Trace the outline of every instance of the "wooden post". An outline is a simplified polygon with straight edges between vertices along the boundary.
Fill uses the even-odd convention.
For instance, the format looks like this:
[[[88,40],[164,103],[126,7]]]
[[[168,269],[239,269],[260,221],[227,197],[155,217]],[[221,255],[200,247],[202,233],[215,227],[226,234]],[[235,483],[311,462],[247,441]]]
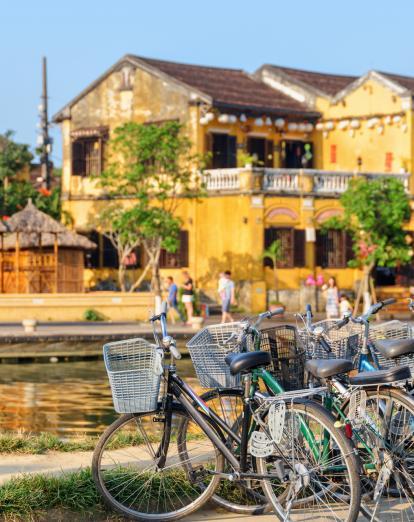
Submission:
[[[55,293],[58,293],[58,241],[57,234],[55,234],[54,237],[54,247],[55,273]]]
[[[19,232],[16,232],[16,236],[15,255],[16,256],[15,263],[15,273],[16,283],[15,285],[16,289],[16,293],[19,293],[19,289],[20,265],[19,267],[20,261],[20,255],[19,236]]]

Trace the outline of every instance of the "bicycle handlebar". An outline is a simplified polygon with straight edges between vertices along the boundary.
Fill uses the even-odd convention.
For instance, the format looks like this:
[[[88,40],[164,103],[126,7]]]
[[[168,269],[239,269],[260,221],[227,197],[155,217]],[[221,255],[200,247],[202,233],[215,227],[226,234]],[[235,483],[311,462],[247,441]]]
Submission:
[[[170,352],[175,359],[181,359],[182,355],[176,345],[176,341],[172,337],[168,335],[167,321],[166,319],[167,317],[168,305],[166,301],[161,302],[161,309],[160,314],[152,316],[150,319],[151,322],[160,321],[162,336],[162,344],[165,349],[170,351]]]

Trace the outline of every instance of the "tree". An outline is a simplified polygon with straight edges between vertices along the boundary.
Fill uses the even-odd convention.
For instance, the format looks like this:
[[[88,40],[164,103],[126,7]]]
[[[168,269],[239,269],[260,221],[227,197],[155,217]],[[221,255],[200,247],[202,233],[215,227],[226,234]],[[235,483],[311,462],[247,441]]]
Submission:
[[[279,302],[278,280],[277,271],[277,262],[283,259],[283,255],[282,244],[280,240],[274,240],[271,244],[262,254],[262,259],[268,259],[272,262],[272,266],[274,281],[274,285],[276,301]]]
[[[407,233],[403,227],[409,222],[411,213],[409,198],[401,181],[390,176],[372,180],[357,178],[351,181],[348,190],[341,196],[341,203],[344,209],[344,218],[334,218],[325,223],[326,228],[345,228],[352,234],[355,259],[348,264],[363,270],[363,278],[357,294],[355,305],[356,313],[362,298],[365,303],[365,309],[369,304],[372,296],[375,301],[375,292],[372,280],[372,272],[375,266],[394,267],[408,263],[412,259],[413,252],[407,240]]]
[[[33,158],[33,156],[29,149],[29,145],[16,143],[13,138],[15,132],[8,130],[2,135],[0,135],[0,180],[7,184],[7,182],[13,180],[27,168],[28,169]]]
[[[161,248],[173,253],[177,248],[181,221],[175,214],[182,198],[199,197],[201,186],[197,168],[201,164],[200,159],[191,153],[191,143],[184,133],[183,125],[174,121],[162,124],[164,125],[128,123],[117,128],[109,145],[110,153],[107,167],[98,179],[98,183],[104,190],[109,199],[115,201],[125,198],[129,200],[128,206],[116,203],[116,226],[105,231],[106,220],[104,211],[98,216],[97,224],[117,248],[119,263],[119,278],[124,280],[125,272],[122,261],[131,245],[142,245],[147,255],[148,262],[139,279],[133,283],[131,290],[136,288],[145,276],[147,271],[152,270],[151,286],[155,296],[161,296],[161,285],[159,271],[159,263]],[[126,288],[124,283],[120,288]]]

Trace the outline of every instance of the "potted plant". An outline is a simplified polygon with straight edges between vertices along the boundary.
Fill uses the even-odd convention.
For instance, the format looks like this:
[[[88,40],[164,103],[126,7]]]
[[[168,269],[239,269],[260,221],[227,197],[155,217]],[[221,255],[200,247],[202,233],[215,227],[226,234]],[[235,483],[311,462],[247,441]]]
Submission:
[[[245,152],[241,150],[240,149],[237,153],[237,163],[238,167],[244,168],[251,168],[255,162],[256,161],[256,157]]]
[[[271,245],[263,252],[261,257],[264,261],[264,259],[268,259],[271,261],[273,274],[274,285],[275,299],[270,302],[268,306],[273,306],[275,309],[279,307],[283,307],[283,305],[280,301],[279,297],[278,280],[277,267],[277,263],[283,259],[283,253],[281,240],[277,239],[278,240],[273,241]]]

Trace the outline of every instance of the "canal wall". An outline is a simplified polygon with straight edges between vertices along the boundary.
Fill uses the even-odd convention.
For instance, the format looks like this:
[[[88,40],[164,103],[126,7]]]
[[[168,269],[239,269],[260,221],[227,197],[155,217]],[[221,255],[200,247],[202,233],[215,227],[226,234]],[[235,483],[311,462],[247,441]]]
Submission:
[[[154,299],[151,293],[147,292],[132,293],[120,292],[94,292],[92,293],[26,294],[6,294],[0,295],[0,322],[20,322],[25,319],[35,319],[39,321],[82,321],[85,317],[85,311],[92,310],[99,313],[104,320],[121,321],[148,321],[149,311],[154,309]]]

